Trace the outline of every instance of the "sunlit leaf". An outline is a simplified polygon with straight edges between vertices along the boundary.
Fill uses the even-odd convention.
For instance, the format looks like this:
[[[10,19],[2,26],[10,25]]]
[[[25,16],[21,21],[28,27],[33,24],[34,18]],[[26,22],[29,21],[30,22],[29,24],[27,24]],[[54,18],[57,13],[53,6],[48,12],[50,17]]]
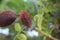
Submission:
[[[21,31],[21,27],[19,23],[16,23],[15,26],[15,30],[17,31]]]

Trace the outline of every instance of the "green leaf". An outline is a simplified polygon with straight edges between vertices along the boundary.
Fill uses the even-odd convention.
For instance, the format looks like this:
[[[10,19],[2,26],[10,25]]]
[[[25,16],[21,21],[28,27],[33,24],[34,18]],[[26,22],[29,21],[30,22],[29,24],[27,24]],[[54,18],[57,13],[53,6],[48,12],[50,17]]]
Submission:
[[[22,34],[18,34],[17,37],[19,40],[27,40],[27,39],[26,35]]]
[[[21,31],[21,27],[19,23],[16,23],[15,26],[15,30],[17,31]]]

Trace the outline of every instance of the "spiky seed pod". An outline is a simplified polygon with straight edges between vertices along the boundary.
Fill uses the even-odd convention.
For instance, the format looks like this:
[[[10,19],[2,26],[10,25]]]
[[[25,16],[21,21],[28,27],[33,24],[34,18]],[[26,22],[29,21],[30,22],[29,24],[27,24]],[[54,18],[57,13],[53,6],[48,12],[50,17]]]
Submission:
[[[23,24],[28,27],[31,27],[32,23],[31,24],[32,19],[31,15],[25,10],[22,10],[20,14],[22,24]]]
[[[10,10],[7,10],[0,13],[0,27],[4,27],[9,25],[13,23],[15,20],[17,16],[16,16],[15,12],[14,12]]]

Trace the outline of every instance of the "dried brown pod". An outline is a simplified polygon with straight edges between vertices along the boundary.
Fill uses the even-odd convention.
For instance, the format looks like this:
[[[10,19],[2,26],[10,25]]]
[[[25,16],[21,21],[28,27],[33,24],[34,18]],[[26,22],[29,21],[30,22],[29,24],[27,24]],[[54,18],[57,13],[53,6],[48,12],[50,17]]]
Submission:
[[[0,27],[4,27],[9,25],[13,23],[15,20],[17,16],[16,16],[15,12],[14,12],[10,10],[4,10],[6,11],[2,11],[0,14]]]
[[[22,24],[23,24],[28,27],[31,27],[32,25],[31,21],[32,23],[32,18],[30,14],[25,10],[22,10],[20,14],[20,16]]]

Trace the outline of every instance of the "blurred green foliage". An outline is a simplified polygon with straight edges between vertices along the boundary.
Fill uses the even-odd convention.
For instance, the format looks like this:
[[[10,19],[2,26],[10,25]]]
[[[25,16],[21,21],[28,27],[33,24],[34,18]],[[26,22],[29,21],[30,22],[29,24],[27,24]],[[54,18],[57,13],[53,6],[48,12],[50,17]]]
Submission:
[[[51,22],[51,20],[54,21],[56,24],[57,22],[55,22],[56,20],[54,16],[54,20],[51,19],[50,15],[48,14],[48,12],[52,12],[53,13],[53,12],[56,12],[60,8],[60,3],[59,3],[60,1],[57,3],[56,0],[37,0],[37,1],[34,1],[34,0],[27,0],[27,1],[24,1],[24,0],[0,0],[0,11],[7,10],[8,8],[9,10],[14,10],[16,13],[19,14],[21,10],[22,10],[24,9],[28,11],[32,15],[32,18],[33,18],[32,21],[34,21],[33,23],[36,23],[35,26],[38,26],[39,28],[41,28],[42,31],[48,34],[50,34],[50,27],[49,27],[49,24]],[[11,32],[14,32],[16,34],[13,36],[14,39],[14,36],[16,36],[18,32],[15,31],[21,30],[19,28],[17,25],[19,25],[19,24],[16,24],[16,26],[18,27],[18,29],[16,29],[14,30],[14,27],[11,28],[10,26],[10,30],[11,30]],[[39,35],[39,40],[43,40],[44,36],[41,35]],[[30,37],[28,37],[28,40],[33,40]],[[38,23],[37,20],[39,20]],[[43,16],[45,14],[45,16]],[[36,17],[34,18],[34,17]],[[33,19],[35,19],[33,20]],[[36,15],[37,15],[37,16]],[[35,21],[34,21],[35,20]],[[14,31],[13,31],[14,30]],[[16,32],[16,33],[15,32]],[[12,40],[12,39],[11,40]]]

